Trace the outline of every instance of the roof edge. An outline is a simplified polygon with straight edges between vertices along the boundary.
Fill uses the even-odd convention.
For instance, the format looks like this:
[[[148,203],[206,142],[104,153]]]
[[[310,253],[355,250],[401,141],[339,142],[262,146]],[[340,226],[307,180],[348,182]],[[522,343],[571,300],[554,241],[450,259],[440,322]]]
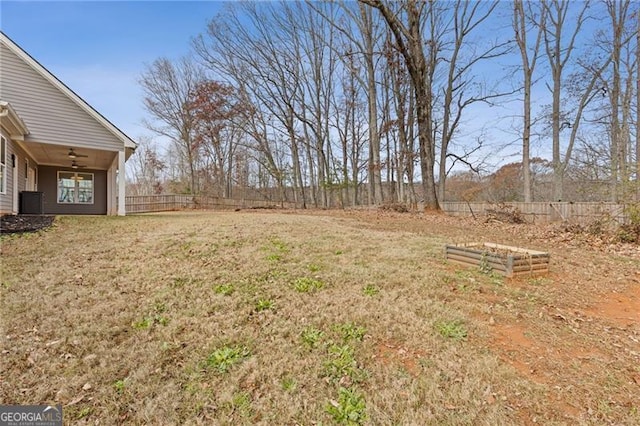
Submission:
[[[46,68],[30,55],[9,37],[4,32],[0,31],[0,41],[6,45],[11,51],[17,55],[59,90],[102,125],[115,136],[123,142],[125,148],[130,148],[135,149],[137,146],[136,142],[128,136],[71,89]]]
[[[9,123],[13,128],[13,133],[9,128],[12,137],[18,139],[22,139],[30,133],[28,128],[22,119],[11,105],[9,102],[0,100],[0,117],[6,117]]]

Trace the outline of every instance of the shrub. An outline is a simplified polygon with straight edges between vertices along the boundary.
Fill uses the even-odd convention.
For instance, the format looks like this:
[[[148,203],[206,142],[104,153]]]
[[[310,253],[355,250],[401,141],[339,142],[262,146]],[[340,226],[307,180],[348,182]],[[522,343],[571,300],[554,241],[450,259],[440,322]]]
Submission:
[[[625,213],[627,217],[627,222],[621,226],[618,232],[618,237],[622,242],[633,243],[640,243],[640,203],[635,203],[625,206]]]

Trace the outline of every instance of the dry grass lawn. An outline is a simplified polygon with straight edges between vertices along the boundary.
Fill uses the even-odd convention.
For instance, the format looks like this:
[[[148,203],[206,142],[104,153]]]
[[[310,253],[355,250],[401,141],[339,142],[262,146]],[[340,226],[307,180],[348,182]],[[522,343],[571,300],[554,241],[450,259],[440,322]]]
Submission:
[[[640,424],[640,252],[634,247],[597,246],[529,225],[487,225],[474,221],[435,216],[363,212],[324,213],[262,212],[186,212],[122,217],[62,217],[46,232],[2,237],[0,401],[5,404],[55,403],[64,405],[65,424],[440,424]],[[445,242],[489,241],[551,252],[552,271],[548,276],[506,279],[485,271],[465,269],[442,259]]]

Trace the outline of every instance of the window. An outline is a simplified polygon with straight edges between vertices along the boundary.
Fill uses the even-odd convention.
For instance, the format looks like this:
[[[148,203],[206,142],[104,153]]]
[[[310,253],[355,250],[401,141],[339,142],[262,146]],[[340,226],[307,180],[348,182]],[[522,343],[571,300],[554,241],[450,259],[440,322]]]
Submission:
[[[7,171],[7,141],[5,137],[0,136],[0,193],[5,195],[6,191]]]
[[[90,173],[58,172],[58,203],[67,204],[93,204],[94,175]]]

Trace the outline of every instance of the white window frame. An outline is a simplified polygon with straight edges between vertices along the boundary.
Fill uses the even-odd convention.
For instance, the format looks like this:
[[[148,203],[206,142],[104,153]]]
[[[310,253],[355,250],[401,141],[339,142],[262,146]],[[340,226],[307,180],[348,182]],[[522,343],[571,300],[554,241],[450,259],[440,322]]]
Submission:
[[[0,134],[0,151],[4,151],[4,157],[3,159],[0,153],[0,178],[1,176],[0,185],[0,194],[6,194],[8,173],[8,169],[7,165],[9,156],[7,138]]]
[[[94,173],[74,172],[61,170],[57,172],[57,179],[56,183],[57,191],[57,195],[56,199],[58,204],[63,205],[93,205],[95,198],[95,177]],[[71,174],[74,176],[75,185],[73,194],[74,200],[70,202],[61,202],[60,199],[61,194],[60,179],[60,173]],[[79,196],[80,190],[79,183],[80,179],[77,178],[80,176],[91,176],[91,180],[92,184],[91,189],[91,201],[87,202],[79,201]]]

